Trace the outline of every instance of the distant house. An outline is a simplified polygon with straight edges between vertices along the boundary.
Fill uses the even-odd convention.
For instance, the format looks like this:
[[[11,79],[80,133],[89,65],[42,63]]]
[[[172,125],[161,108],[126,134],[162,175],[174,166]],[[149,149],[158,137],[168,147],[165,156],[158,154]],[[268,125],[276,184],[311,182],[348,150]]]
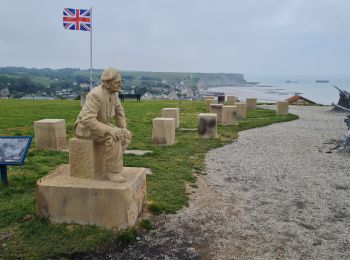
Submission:
[[[81,83],[79,84],[80,88],[88,88],[89,86],[89,84],[85,83]]]
[[[142,97],[144,99],[152,99],[152,94],[149,92],[145,92]]]
[[[0,92],[0,97],[6,98],[7,97],[10,95],[10,92],[8,88],[3,88],[5,89],[1,89]]]
[[[291,97],[286,100],[287,102],[288,100],[289,104],[294,105],[317,105],[316,103],[312,101],[298,95],[295,95]]]

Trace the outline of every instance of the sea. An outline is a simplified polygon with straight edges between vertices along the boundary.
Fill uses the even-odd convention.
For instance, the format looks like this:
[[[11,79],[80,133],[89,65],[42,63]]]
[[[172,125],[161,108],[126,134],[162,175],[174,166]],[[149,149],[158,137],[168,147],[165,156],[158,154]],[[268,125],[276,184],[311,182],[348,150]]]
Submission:
[[[311,76],[305,75],[293,76],[277,75],[273,76],[259,75],[246,75],[245,78],[248,82],[258,82],[255,84],[243,84],[235,86],[231,86],[210,88],[209,91],[218,92],[223,92],[227,95],[232,95],[237,96],[239,100],[243,100],[246,98],[257,98],[259,102],[266,102],[273,103],[277,101],[281,101],[295,95],[299,95],[316,103],[326,105],[330,105],[333,103],[337,103],[339,99],[339,91],[334,86],[347,91],[350,93],[350,75],[334,76]]]

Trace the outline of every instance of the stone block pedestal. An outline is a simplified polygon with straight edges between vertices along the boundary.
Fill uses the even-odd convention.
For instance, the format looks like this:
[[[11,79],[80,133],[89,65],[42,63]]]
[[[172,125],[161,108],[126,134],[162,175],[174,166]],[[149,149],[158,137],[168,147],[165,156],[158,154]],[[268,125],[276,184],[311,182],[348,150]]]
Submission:
[[[223,104],[211,104],[210,107],[210,113],[216,113],[217,115],[217,121],[218,123],[222,123],[222,112]]]
[[[237,98],[234,96],[227,96],[227,105],[233,106],[233,104],[234,106],[236,101],[237,103]]]
[[[153,124],[152,135],[152,143],[158,145],[171,145],[175,143],[175,119],[173,118],[165,118],[159,117],[161,118],[155,118],[152,120]]]
[[[217,138],[217,114],[215,113],[201,113],[199,114],[198,129],[198,133],[199,137],[204,138]]]
[[[222,124],[225,125],[234,125],[236,124],[237,114],[237,106],[223,106],[222,113]]]
[[[287,101],[280,101],[276,103],[277,108],[276,109],[276,114],[281,115],[286,115],[288,114],[289,106],[289,102]]]
[[[247,98],[246,101],[246,107],[250,109],[255,110],[256,108],[257,102],[257,98]]]
[[[66,148],[67,144],[66,137],[66,127],[64,119],[41,119],[43,120],[35,121],[34,124],[35,140],[36,148],[40,149],[55,150],[60,150]]]
[[[47,218],[56,223],[75,223],[84,225],[89,224],[109,228],[124,229],[128,227],[132,227],[136,222],[146,200],[146,168],[141,168],[125,167],[121,173],[127,179],[127,183],[114,183],[107,180],[96,180],[80,178],[71,176],[69,165],[60,165],[55,171],[37,181],[36,200],[36,211],[38,216]]]
[[[205,99],[206,111],[209,112],[210,112],[210,108],[211,104],[215,104],[216,102],[216,100],[214,99]]]
[[[175,118],[175,124],[176,128],[178,128],[180,124],[179,109],[180,108],[163,108],[161,111],[161,117],[166,118]]]
[[[236,101],[235,106],[237,106],[237,118],[240,119],[246,119],[246,103],[242,102],[237,102]]]

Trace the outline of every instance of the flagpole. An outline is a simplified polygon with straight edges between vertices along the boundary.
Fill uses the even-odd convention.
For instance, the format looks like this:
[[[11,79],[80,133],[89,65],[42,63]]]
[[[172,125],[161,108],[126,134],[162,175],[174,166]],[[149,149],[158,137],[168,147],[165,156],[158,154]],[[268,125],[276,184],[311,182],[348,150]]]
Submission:
[[[92,31],[93,27],[92,22],[92,7],[90,7],[91,12],[90,16],[91,15],[90,33],[90,86],[89,90],[93,89],[92,88]]]

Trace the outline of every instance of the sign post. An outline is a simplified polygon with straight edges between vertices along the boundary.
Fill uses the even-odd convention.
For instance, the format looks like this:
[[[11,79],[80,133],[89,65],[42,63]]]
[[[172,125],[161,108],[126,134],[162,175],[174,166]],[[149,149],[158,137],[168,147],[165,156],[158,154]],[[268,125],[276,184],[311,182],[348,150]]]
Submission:
[[[1,177],[1,181],[4,186],[7,186],[8,185],[7,172],[7,166],[5,165],[1,165],[0,168]]]

